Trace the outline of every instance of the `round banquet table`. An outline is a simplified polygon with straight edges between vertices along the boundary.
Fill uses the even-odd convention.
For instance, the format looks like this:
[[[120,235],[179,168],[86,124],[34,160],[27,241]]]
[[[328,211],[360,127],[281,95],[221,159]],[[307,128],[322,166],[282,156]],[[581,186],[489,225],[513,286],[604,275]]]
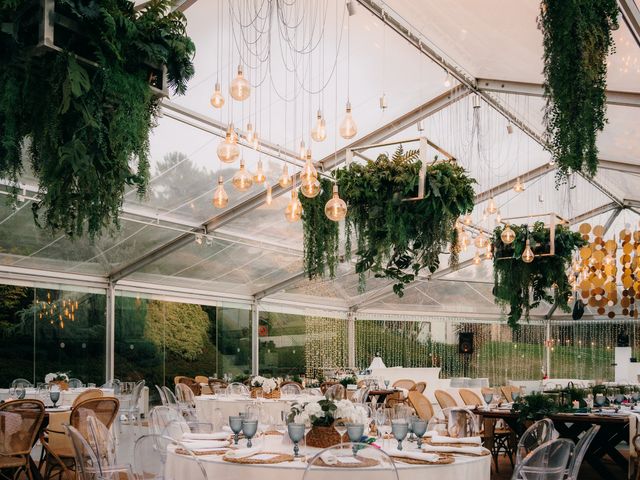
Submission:
[[[281,412],[289,412],[292,403],[297,402],[302,403],[311,399],[323,398],[304,395],[275,399],[253,399],[246,397],[227,397],[211,395],[202,395],[195,397],[196,413],[199,421],[213,424],[216,429],[220,429],[222,425],[216,425],[215,416],[215,412],[218,408],[221,412],[223,424],[226,424],[229,416],[237,416],[240,412],[244,412],[248,406],[255,405],[259,405],[261,409],[262,414],[273,419],[280,419]]]
[[[307,463],[299,460],[277,464],[248,465],[227,462],[219,455],[202,455],[198,457],[210,479],[285,480],[301,480]],[[396,466],[400,480],[457,480],[471,478],[475,480],[489,480],[491,469],[491,455],[479,457],[456,456],[454,463],[446,465],[411,465],[398,462]],[[177,454],[171,449],[167,456],[165,480],[178,480],[201,477],[199,468],[195,460],[188,456]],[[389,471],[383,473],[380,469],[377,476],[375,467],[359,469],[348,468],[344,469],[332,467],[327,469],[327,478],[334,480],[378,480],[387,479]],[[284,444],[281,435],[268,435],[262,451],[292,453],[292,446]],[[303,447],[300,454],[310,456],[317,453],[319,449]],[[241,447],[245,446],[241,440]]]
[[[60,398],[56,405],[65,406],[71,406],[76,398],[83,392],[87,390],[86,386],[81,388],[70,388],[67,390],[60,390]],[[43,400],[46,405],[53,403],[49,400],[48,392],[45,398],[38,398],[38,392],[36,388],[31,387],[25,389],[25,399],[38,399]],[[103,391],[104,396],[108,396],[110,397],[114,396],[114,390],[111,388],[106,388],[96,387]],[[9,389],[0,389],[0,400],[7,400],[9,397]]]

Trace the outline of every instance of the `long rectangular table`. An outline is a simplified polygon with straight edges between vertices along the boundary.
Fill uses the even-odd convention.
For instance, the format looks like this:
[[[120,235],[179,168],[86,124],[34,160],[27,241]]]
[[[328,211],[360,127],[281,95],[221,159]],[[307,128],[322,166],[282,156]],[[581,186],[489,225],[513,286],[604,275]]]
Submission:
[[[555,428],[561,438],[567,438],[577,442],[581,434],[593,425],[599,425],[600,429],[588,449],[585,459],[600,475],[604,479],[611,480],[617,478],[626,478],[629,468],[629,461],[616,447],[622,442],[629,442],[629,415],[600,415],[596,414],[582,415],[558,413],[549,417],[554,423]],[[484,419],[485,425],[490,430],[490,424],[497,419],[502,419],[519,437],[525,430],[524,425],[518,421],[518,414],[508,410],[494,410],[486,411],[479,409],[475,412]],[[622,471],[613,471],[602,460],[604,456],[608,456]]]

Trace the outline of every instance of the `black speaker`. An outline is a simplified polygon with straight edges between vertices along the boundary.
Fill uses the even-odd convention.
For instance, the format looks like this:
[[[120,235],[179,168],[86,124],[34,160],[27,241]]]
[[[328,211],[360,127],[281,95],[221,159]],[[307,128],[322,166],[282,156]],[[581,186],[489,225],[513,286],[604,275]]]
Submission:
[[[464,354],[473,354],[473,339],[474,335],[473,332],[459,332],[459,353]]]
[[[580,320],[583,316],[585,308],[585,304],[583,303],[581,299],[577,299],[574,304],[572,315],[573,320]]]

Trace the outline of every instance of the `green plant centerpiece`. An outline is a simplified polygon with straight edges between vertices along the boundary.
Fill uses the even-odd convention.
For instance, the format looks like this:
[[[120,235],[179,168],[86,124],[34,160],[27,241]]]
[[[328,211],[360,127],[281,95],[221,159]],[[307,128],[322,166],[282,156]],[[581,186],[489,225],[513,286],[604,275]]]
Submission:
[[[537,393],[533,393],[519,398],[513,403],[512,411],[518,413],[518,418],[519,422],[526,425],[527,423],[537,421],[543,418],[546,418],[557,413],[563,409],[558,405],[554,396]]]
[[[578,232],[572,232],[568,227],[561,225],[555,226],[555,255],[548,255],[550,248],[550,229],[542,222],[534,222],[532,230],[526,225],[508,225],[515,234],[513,243],[505,244],[500,236],[506,227],[496,227],[493,238],[494,254],[493,262],[494,274],[493,293],[497,304],[509,308],[508,323],[514,329],[523,316],[528,320],[530,310],[539,306],[541,302],[555,303],[565,312],[570,311],[568,300],[571,293],[571,288],[566,272],[570,265],[573,252],[586,243]],[[524,262],[522,256],[528,239],[535,256],[531,263]]]
[[[360,291],[364,291],[366,274],[371,271],[376,277],[392,279],[396,282],[393,287],[395,293],[402,297],[404,286],[412,282],[419,273],[425,269],[432,273],[438,269],[440,263],[439,254],[449,250],[451,266],[457,265],[459,249],[456,222],[458,217],[472,211],[474,203],[473,179],[469,178],[463,168],[453,161],[435,161],[426,167],[424,198],[416,199],[422,164],[417,150],[404,150],[400,145],[393,155],[380,154],[375,161],[355,163],[334,172],[341,198],[347,203],[348,211],[345,221],[345,256],[349,258],[352,250],[351,233],[356,237],[356,271],[360,278]],[[321,212],[329,196],[304,200],[305,270],[310,279],[322,275],[327,271],[334,272],[339,256],[336,226],[326,225],[333,223]],[[331,190],[323,185],[323,190],[328,194]]]
[[[345,389],[350,385],[357,385],[358,382],[358,378],[354,375],[349,375],[342,378],[338,381]]]
[[[597,133],[603,129],[606,122],[606,93],[607,55],[614,50],[612,31],[618,27],[618,8],[616,0],[542,0],[539,27],[543,33],[544,56],[544,94],[546,99],[545,116],[547,134],[550,141],[550,147],[558,165],[557,180],[563,180],[571,171],[580,172],[590,177],[596,174],[598,162]]]
[[[15,186],[23,172],[34,176],[38,180],[39,200],[32,205],[36,224],[54,231],[62,231],[72,237],[87,233],[92,237],[117,226],[126,188],[131,187],[144,197],[149,177],[149,132],[154,126],[160,99],[149,86],[155,85],[165,66],[169,86],[176,94],[183,94],[194,72],[192,60],[196,48],[186,33],[186,19],[181,12],[172,10],[172,0],[151,0],[138,9],[128,0],[85,1],[81,0],[54,0],[55,12],[39,14],[47,19],[65,17],[67,29],[55,24],[55,48],[35,47],[31,30],[39,25],[19,16],[32,3],[39,9],[40,2],[0,2],[0,64],[0,177],[8,178]]]

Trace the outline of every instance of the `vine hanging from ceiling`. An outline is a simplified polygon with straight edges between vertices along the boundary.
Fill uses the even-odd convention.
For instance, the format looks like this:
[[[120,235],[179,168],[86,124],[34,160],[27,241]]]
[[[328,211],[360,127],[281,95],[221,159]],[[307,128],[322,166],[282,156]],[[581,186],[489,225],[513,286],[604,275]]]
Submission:
[[[545,113],[546,130],[551,149],[558,166],[557,182],[562,182],[572,172],[579,172],[593,178],[598,165],[597,133],[602,131],[606,122],[606,93],[607,55],[615,50],[612,31],[618,28],[618,8],[616,0],[542,0],[538,24],[543,34],[544,56],[544,92],[546,100]]]
[[[137,11],[129,0],[86,1],[78,0],[55,0],[55,18],[66,17],[68,22],[54,27],[56,49],[41,49],[35,55],[32,28],[37,29],[38,23],[27,22],[20,16],[24,2],[7,1],[0,4],[0,23],[11,28],[0,31],[0,177],[8,178],[13,185],[14,201],[20,176],[26,172],[38,180],[39,198],[32,205],[36,223],[53,231],[62,231],[73,238],[87,233],[92,237],[117,226],[126,188],[133,187],[141,196],[145,194],[149,176],[149,132],[154,127],[160,98],[151,91],[150,85],[156,86],[162,74],[162,66],[166,67],[168,85],[176,94],[183,94],[194,71],[192,60],[196,48],[186,33],[186,19],[180,11],[173,11],[173,0],[152,0]],[[41,3],[35,2],[36,13]]]

